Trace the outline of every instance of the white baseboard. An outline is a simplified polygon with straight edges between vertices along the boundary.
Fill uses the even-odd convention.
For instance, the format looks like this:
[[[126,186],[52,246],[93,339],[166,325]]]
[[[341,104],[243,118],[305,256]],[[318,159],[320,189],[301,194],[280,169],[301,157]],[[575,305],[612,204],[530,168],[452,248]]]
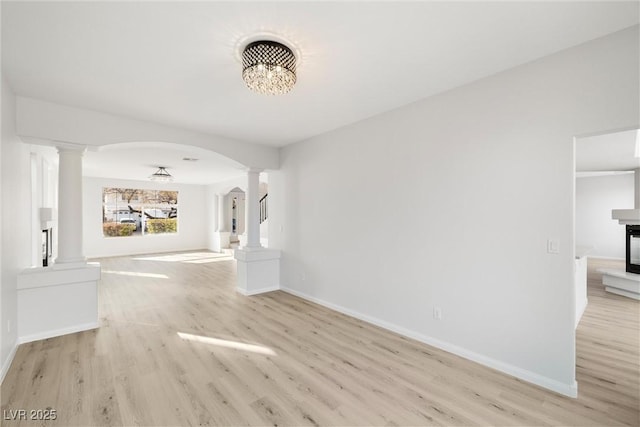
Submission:
[[[245,296],[249,296],[256,295],[264,293],[276,291],[281,289],[280,286],[276,285],[277,286],[272,286],[254,290],[249,291],[236,287],[236,291]]]
[[[54,330],[19,337],[18,340],[19,344],[22,344],[31,342],[55,337],[70,334],[99,328],[99,324],[100,323],[96,322],[89,323],[71,326],[71,327]]]
[[[296,290],[281,286],[280,290],[339,312],[410,338],[454,354],[531,383],[569,397],[576,398],[578,390],[576,381],[571,384],[562,383],[555,380],[483,355],[475,352],[441,340],[415,332],[379,319],[366,315],[303,293]]]
[[[587,255],[587,258],[590,259],[600,259],[604,260],[621,261],[626,261],[626,259],[625,258],[615,257],[604,256],[596,255]]]
[[[1,385],[7,373],[10,368],[18,348],[18,342],[16,342],[4,363],[3,362],[2,367],[0,371],[0,385]]]

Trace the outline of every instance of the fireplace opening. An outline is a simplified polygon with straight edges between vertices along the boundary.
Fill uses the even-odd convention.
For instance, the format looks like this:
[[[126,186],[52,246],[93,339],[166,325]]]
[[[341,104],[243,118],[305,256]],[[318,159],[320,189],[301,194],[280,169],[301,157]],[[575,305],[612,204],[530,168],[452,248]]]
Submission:
[[[626,244],[626,272],[640,274],[640,225],[626,225],[626,232],[627,237]]]

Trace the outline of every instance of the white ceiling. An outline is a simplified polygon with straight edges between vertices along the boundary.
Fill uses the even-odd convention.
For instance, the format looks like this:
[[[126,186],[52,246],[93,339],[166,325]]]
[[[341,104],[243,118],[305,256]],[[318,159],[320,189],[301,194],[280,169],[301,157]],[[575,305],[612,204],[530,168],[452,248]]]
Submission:
[[[162,165],[173,176],[175,181],[184,184],[211,184],[247,175],[242,166],[238,163],[212,151],[196,147],[162,142],[145,142],[143,143],[133,143],[115,144],[102,147],[97,151],[86,151],[83,161],[83,174],[86,176],[144,181]],[[189,161],[183,158],[198,159]]]
[[[277,146],[295,142],[432,95],[638,23],[638,2],[360,2],[2,2],[2,66],[16,94],[200,131],[246,141]],[[302,55],[297,86],[287,96],[269,97],[245,89],[236,53],[243,40],[260,32],[272,32],[291,42]]]
[[[148,181],[150,176],[162,165],[172,175],[175,183],[201,185],[218,183],[241,177],[246,176],[245,168],[240,164],[212,151],[197,147],[163,142],[139,142],[115,144],[109,145],[86,151],[83,158],[83,175],[90,177],[121,179],[141,181]],[[47,146],[33,146],[32,151],[36,151],[57,165],[58,157],[55,148]],[[183,160],[184,158],[197,159],[196,161]]]
[[[628,171],[633,169],[640,168],[640,158],[635,157],[638,134],[637,130],[626,131],[581,138],[576,139],[576,171],[581,172],[597,172],[620,171]]]

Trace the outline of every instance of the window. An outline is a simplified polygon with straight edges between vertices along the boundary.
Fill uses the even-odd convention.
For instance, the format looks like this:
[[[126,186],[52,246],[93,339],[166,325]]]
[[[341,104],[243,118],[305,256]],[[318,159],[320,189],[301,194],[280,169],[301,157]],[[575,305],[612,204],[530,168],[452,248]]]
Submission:
[[[118,237],[141,236],[152,234],[158,234],[177,233],[178,209],[178,191],[104,187],[103,192],[103,236],[108,237]]]

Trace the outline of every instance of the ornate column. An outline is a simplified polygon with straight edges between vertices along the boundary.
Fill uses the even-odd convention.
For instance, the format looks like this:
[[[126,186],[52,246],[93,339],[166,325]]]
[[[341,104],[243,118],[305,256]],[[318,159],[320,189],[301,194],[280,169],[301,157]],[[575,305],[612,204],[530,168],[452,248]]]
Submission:
[[[101,265],[95,262],[87,263],[83,251],[82,158],[86,147],[57,142],[59,157],[58,186],[58,255],[52,267],[26,269],[18,274],[17,287],[18,323],[20,327],[20,341],[28,342],[98,328],[98,298],[97,285],[101,275]]]
[[[82,176],[82,157],[87,147],[81,146],[62,145],[58,147],[59,161],[58,184],[58,256],[55,263],[59,265],[75,265],[87,263],[83,251]]]
[[[265,248],[261,246],[260,241],[259,183],[259,175],[262,169],[250,168],[248,172],[248,182],[245,202],[246,216],[246,233],[247,241],[246,245],[236,250],[234,256],[237,261],[237,291],[248,296],[272,291],[280,288],[280,251],[272,248]]]

